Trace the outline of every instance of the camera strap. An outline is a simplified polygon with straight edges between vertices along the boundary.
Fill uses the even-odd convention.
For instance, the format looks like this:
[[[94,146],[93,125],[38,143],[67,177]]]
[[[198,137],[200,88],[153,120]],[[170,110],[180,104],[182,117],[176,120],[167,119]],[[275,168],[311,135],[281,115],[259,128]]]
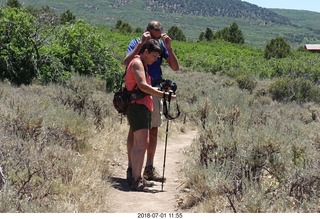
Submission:
[[[180,111],[179,106],[176,99],[176,106],[177,114],[174,116],[173,116],[169,114],[171,101],[171,96],[172,92],[171,91],[168,99],[167,101],[165,97],[163,99],[163,113],[165,117],[169,120],[173,120],[179,117],[181,112]]]

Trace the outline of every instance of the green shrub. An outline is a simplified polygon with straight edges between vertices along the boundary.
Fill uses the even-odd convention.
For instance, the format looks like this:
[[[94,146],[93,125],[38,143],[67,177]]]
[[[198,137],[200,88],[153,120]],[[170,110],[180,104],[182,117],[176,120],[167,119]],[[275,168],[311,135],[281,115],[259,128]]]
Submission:
[[[133,29],[130,24],[121,20],[118,20],[116,24],[116,30],[117,28],[120,32],[125,33],[129,33],[133,32]]]
[[[283,77],[278,79],[270,85],[270,89],[269,90],[271,94],[273,99],[279,101],[293,101],[304,102],[313,101],[318,102],[320,99],[320,93],[319,88],[316,87],[312,81],[305,79],[297,78]]]
[[[168,35],[174,40],[182,41],[186,41],[186,37],[183,32],[180,28],[176,26],[172,26],[168,31]]]
[[[0,79],[7,79],[14,84],[18,85],[25,84],[30,84],[32,80],[37,74],[37,70],[35,56],[35,52],[33,44],[34,42],[32,36],[34,36],[35,30],[35,26],[36,20],[31,14],[27,13],[25,9],[7,7],[0,9],[0,48],[1,52],[0,57]]]
[[[291,48],[290,46],[283,38],[279,37],[279,38],[272,39],[266,46],[264,56],[266,59],[277,58],[283,58],[288,56],[291,52]]]
[[[215,39],[221,39],[232,43],[243,44],[245,40],[244,39],[242,31],[239,28],[237,24],[238,23],[233,22],[230,26],[231,27],[225,27],[224,29],[217,31],[213,37]]]
[[[244,89],[249,91],[251,94],[255,88],[257,84],[256,80],[251,76],[249,75],[241,75],[237,77],[236,80],[240,89]]]
[[[70,76],[72,72],[82,75],[89,76],[98,76],[107,81],[107,90],[113,90],[117,83],[119,76],[122,71],[119,60],[115,59],[108,48],[102,34],[95,28],[86,23],[82,20],[78,20],[75,24],[67,24],[54,33],[50,44],[43,46],[40,50],[42,63],[39,67],[40,71],[38,78],[44,83],[57,82],[65,82]]]

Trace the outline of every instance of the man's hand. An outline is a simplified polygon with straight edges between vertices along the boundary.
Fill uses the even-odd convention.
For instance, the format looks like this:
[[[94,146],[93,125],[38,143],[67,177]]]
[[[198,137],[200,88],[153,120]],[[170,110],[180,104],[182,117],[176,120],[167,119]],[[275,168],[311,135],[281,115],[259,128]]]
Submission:
[[[162,36],[161,37],[166,47],[166,48],[170,48],[171,46],[171,38],[166,34],[168,33],[164,33],[160,35]]]
[[[149,31],[145,31],[142,36],[141,39],[141,43],[143,44],[149,40],[151,39],[151,33]]]

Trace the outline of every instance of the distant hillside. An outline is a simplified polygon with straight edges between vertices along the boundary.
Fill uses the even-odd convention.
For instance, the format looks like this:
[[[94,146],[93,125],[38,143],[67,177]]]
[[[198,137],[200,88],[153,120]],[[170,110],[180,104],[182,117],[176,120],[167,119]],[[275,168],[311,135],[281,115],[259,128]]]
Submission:
[[[76,0],[78,1],[58,0],[53,1],[47,0],[20,0],[26,5],[31,5],[37,7],[48,5],[61,13],[67,10],[71,11],[79,18],[85,19],[89,23],[106,25],[111,27],[115,26],[117,20],[122,20],[127,22],[135,28],[137,27],[144,28],[150,20],[159,20],[163,25],[166,32],[173,24],[181,28],[189,41],[196,41],[201,33],[208,27],[215,31],[219,30],[235,22],[239,25],[239,28],[243,31],[246,43],[263,48],[269,40],[276,37],[283,37],[291,43],[292,47],[296,48],[306,43],[320,43],[320,13],[294,10],[270,9],[262,8],[252,4],[238,0],[203,0],[199,1],[193,0]]]
[[[271,10],[277,14],[283,16],[281,17],[285,17],[289,18],[292,25],[295,25],[299,27],[305,27],[318,33],[320,33],[320,13],[316,12],[307,11],[303,10],[298,10],[280,9],[269,9]]]
[[[172,13],[185,15],[202,16],[212,17],[216,16],[231,17],[233,18],[250,19],[261,21],[269,23],[286,24],[290,24],[290,20],[286,17],[280,15],[270,10],[239,0],[205,0],[197,1],[191,0],[187,1],[175,0],[155,0],[153,1],[146,1],[147,9],[154,11],[166,13]]]

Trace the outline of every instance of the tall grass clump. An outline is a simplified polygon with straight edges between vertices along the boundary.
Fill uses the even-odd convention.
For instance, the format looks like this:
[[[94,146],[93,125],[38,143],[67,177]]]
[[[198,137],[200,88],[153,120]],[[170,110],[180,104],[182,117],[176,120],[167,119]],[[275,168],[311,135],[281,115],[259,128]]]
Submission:
[[[109,179],[112,171],[112,165],[115,161],[114,156],[117,152],[119,138],[115,133],[119,132],[117,124],[112,125],[116,116],[111,104],[111,96],[105,93],[105,81],[88,77],[73,76],[64,86],[53,85],[43,86],[35,85],[16,87],[1,82],[0,99],[0,165],[6,183],[0,189],[0,212],[111,212],[111,204],[109,199],[110,187]]]
[[[282,77],[277,79],[271,84],[270,88],[270,92],[272,95],[273,99],[277,100],[278,101],[288,101],[307,102],[311,101],[319,103],[320,99],[320,91],[319,87],[310,80],[309,79],[297,78],[286,77]]]
[[[184,72],[181,76],[177,75],[171,76],[180,84],[179,97],[186,106],[184,114],[199,126],[199,134],[190,147],[185,150],[186,157],[182,167],[186,180],[185,184],[189,192],[182,208],[192,208],[194,212],[315,212],[319,212],[320,179],[319,170],[319,117],[320,108],[318,104],[313,102],[305,102],[300,104],[293,102],[279,102],[272,100],[272,94],[268,91],[273,82],[258,81],[255,88],[251,94],[239,88],[233,79],[205,74]],[[188,81],[192,77],[192,84]]]

